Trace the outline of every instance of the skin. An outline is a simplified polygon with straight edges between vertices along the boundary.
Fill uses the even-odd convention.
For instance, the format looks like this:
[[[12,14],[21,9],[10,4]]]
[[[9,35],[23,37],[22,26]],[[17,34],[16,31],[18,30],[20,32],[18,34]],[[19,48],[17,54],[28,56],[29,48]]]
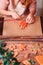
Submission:
[[[33,0],[31,4],[29,6],[29,12],[31,12],[27,15],[26,22],[27,23],[33,23],[35,20],[34,16],[36,9],[36,2],[37,1]],[[0,14],[2,14],[8,16],[10,15],[11,16],[15,19],[20,19],[20,17],[16,11],[12,12],[14,11],[6,11],[5,9],[9,4],[7,0],[6,1],[6,2],[4,6],[2,5],[3,8],[2,9],[0,5]],[[1,0],[3,1],[5,0]],[[23,0],[21,0],[21,1],[22,1]],[[0,3],[1,3],[1,2],[0,1]],[[16,2],[16,4],[17,4],[17,3]],[[24,5],[23,4],[23,6],[24,6]]]
[[[32,0],[34,1],[30,4],[29,9],[30,12],[27,17],[26,22],[29,23],[34,23],[35,20],[34,15],[36,11],[36,1]]]

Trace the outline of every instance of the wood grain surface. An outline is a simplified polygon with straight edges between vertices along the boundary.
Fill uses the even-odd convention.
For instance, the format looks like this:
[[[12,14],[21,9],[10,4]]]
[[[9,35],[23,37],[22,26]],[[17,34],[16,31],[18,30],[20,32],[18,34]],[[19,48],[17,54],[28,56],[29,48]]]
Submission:
[[[25,29],[21,29],[19,26],[20,19],[19,21],[17,20],[12,20],[10,19],[9,21],[9,17],[4,23],[3,30],[3,36],[37,36],[42,35],[42,31],[41,26],[40,17],[39,16],[35,17],[35,23],[31,24],[28,24],[26,28]]]

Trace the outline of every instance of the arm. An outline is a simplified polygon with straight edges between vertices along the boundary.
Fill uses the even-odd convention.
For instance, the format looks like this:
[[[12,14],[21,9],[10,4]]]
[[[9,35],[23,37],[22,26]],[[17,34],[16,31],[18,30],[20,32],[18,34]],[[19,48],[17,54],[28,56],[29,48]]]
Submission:
[[[6,16],[11,16],[15,19],[19,18],[19,15],[14,11],[7,11],[6,8],[9,7],[9,1],[7,0],[1,0],[0,3],[0,14]]]
[[[14,12],[12,11],[0,10],[0,14],[3,15],[7,16],[11,16],[15,19],[19,19],[18,18],[20,19],[20,17],[16,12],[15,10]]]
[[[32,2],[29,7],[30,14],[31,13],[34,15],[36,11],[36,0],[32,0]]]
[[[35,21],[34,15],[36,11],[36,0],[33,0],[29,7],[29,12],[30,12],[26,19],[26,22],[29,23],[34,23]]]
[[[12,15],[11,11],[1,10],[0,10],[0,14],[3,15],[7,15],[5,16],[9,15],[7,16]]]

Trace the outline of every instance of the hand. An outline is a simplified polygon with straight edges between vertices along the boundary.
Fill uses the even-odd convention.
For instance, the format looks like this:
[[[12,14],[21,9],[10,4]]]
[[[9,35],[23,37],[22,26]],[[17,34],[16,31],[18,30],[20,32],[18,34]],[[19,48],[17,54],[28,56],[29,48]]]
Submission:
[[[12,17],[15,19],[20,19],[20,17],[16,12],[12,12]]]
[[[31,12],[27,17],[26,19],[26,23],[30,23],[30,24],[35,22],[35,19],[33,14],[32,16]]]

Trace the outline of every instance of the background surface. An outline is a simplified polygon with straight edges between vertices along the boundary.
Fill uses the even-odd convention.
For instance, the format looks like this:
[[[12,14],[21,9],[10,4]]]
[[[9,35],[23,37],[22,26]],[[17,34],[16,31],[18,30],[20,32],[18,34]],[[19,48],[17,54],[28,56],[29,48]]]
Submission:
[[[36,0],[37,2],[37,10],[36,8],[37,12],[37,15],[43,15],[43,0]]]

